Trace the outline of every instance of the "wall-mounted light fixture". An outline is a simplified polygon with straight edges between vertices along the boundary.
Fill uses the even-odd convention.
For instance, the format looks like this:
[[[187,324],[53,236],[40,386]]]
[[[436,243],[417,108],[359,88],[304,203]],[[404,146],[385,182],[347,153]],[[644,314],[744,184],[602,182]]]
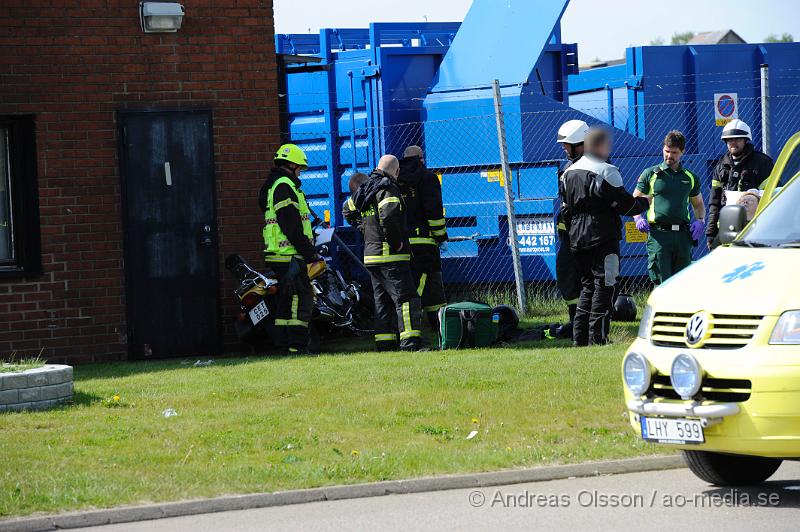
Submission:
[[[156,33],[177,32],[181,27],[182,21],[184,14],[184,6],[179,3],[173,2],[148,2],[144,1],[139,3],[140,10],[140,19],[141,27],[144,33]]]

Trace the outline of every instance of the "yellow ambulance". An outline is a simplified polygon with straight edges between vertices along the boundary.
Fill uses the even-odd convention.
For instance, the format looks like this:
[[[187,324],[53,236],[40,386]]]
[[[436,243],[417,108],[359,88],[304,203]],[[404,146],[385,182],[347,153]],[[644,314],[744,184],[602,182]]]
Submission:
[[[761,483],[775,472],[783,460],[800,460],[800,131],[787,142],[767,183],[755,217],[747,224],[744,206],[723,207],[720,217],[720,238],[723,245],[653,290],[644,310],[637,338],[627,350],[622,366],[626,405],[632,426],[644,440],[679,448],[693,474],[714,485],[745,485]]]

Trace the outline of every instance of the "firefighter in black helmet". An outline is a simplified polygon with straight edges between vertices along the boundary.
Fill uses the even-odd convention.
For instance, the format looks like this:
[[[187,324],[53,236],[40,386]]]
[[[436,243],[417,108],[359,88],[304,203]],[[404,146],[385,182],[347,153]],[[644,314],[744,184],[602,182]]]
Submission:
[[[434,330],[439,330],[438,310],[446,304],[441,265],[440,248],[446,245],[447,238],[441,188],[438,177],[425,166],[423,151],[420,147],[413,145],[407,147],[400,162],[400,172],[398,181],[406,209],[407,227],[412,253],[411,264],[418,295],[421,297],[423,310],[427,315],[429,323]]]

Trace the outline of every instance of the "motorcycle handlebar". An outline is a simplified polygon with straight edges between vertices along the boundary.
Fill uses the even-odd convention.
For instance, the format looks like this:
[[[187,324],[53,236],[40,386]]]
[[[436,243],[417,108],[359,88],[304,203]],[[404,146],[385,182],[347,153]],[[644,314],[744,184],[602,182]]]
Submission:
[[[337,234],[335,230],[334,230],[332,238],[337,244],[339,248],[343,249],[354,262],[359,265],[364,272],[369,273],[366,267],[362,261]],[[317,227],[313,224],[318,222],[318,226],[326,223],[309,207],[309,211],[314,218],[312,222],[312,227]]]

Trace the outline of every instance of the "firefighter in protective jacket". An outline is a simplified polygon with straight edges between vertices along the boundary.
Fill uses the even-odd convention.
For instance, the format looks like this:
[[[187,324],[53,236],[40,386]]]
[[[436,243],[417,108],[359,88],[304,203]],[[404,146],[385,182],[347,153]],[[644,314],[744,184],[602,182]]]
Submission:
[[[444,214],[441,186],[437,175],[426,168],[422,149],[414,145],[407,147],[400,162],[399,184],[406,209],[407,230],[412,252],[411,265],[418,294],[421,298],[424,311],[432,328],[438,330],[438,310],[446,304],[441,264],[440,247],[446,246],[447,236]]]
[[[305,153],[297,145],[285,144],[279,148],[274,157],[274,167],[259,193],[259,204],[265,216],[263,235],[265,246],[265,261],[276,273],[279,281],[275,312],[275,343],[280,348],[286,348],[290,354],[307,352],[309,343],[309,325],[313,308],[313,295],[307,271],[307,264],[319,259],[313,244],[313,235],[309,208],[302,190],[299,176],[308,165]]]
[[[570,244],[569,236],[560,209],[564,193],[563,176],[570,166],[576,162],[584,155],[584,140],[589,127],[583,120],[569,120],[560,127],[557,134],[557,141],[562,147],[568,160],[558,173],[559,210],[557,214],[557,232],[559,239],[559,245],[556,257],[556,273],[557,287],[568,307],[569,323],[558,330],[558,338],[572,338],[572,329],[578,301],[580,296],[581,286]]]
[[[385,155],[380,159],[378,168],[373,171],[366,182],[362,183],[345,205],[351,205],[360,213],[360,225],[364,238],[364,262],[370,274],[375,300],[375,338],[377,351],[394,350],[398,344],[402,350],[418,350],[421,346],[421,303],[415,288],[410,265],[411,249],[407,234],[404,206],[400,191],[396,181],[400,164],[395,156]]]
[[[743,192],[753,189],[760,189],[771,173],[773,168],[773,161],[769,156],[756,150],[752,143],[752,136],[750,128],[745,122],[737,119],[730,122],[724,127],[721,138],[726,143],[727,151],[717,164],[712,177],[711,191],[708,209],[708,222],[706,228],[707,243],[710,249],[714,246],[718,232],[719,211],[726,204],[725,191],[736,191]]]
[[[613,297],[620,270],[620,244],[622,224],[620,216],[633,216],[644,212],[649,206],[649,197],[635,198],[625,190],[619,170],[614,166],[606,162],[610,154],[611,141],[609,132],[602,128],[589,129],[584,142],[585,154],[563,174],[564,192],[562,214],[568,233],[582,287],[573,327],[573,343],[577,346],[606,344],[610,321],[613,311]]]

